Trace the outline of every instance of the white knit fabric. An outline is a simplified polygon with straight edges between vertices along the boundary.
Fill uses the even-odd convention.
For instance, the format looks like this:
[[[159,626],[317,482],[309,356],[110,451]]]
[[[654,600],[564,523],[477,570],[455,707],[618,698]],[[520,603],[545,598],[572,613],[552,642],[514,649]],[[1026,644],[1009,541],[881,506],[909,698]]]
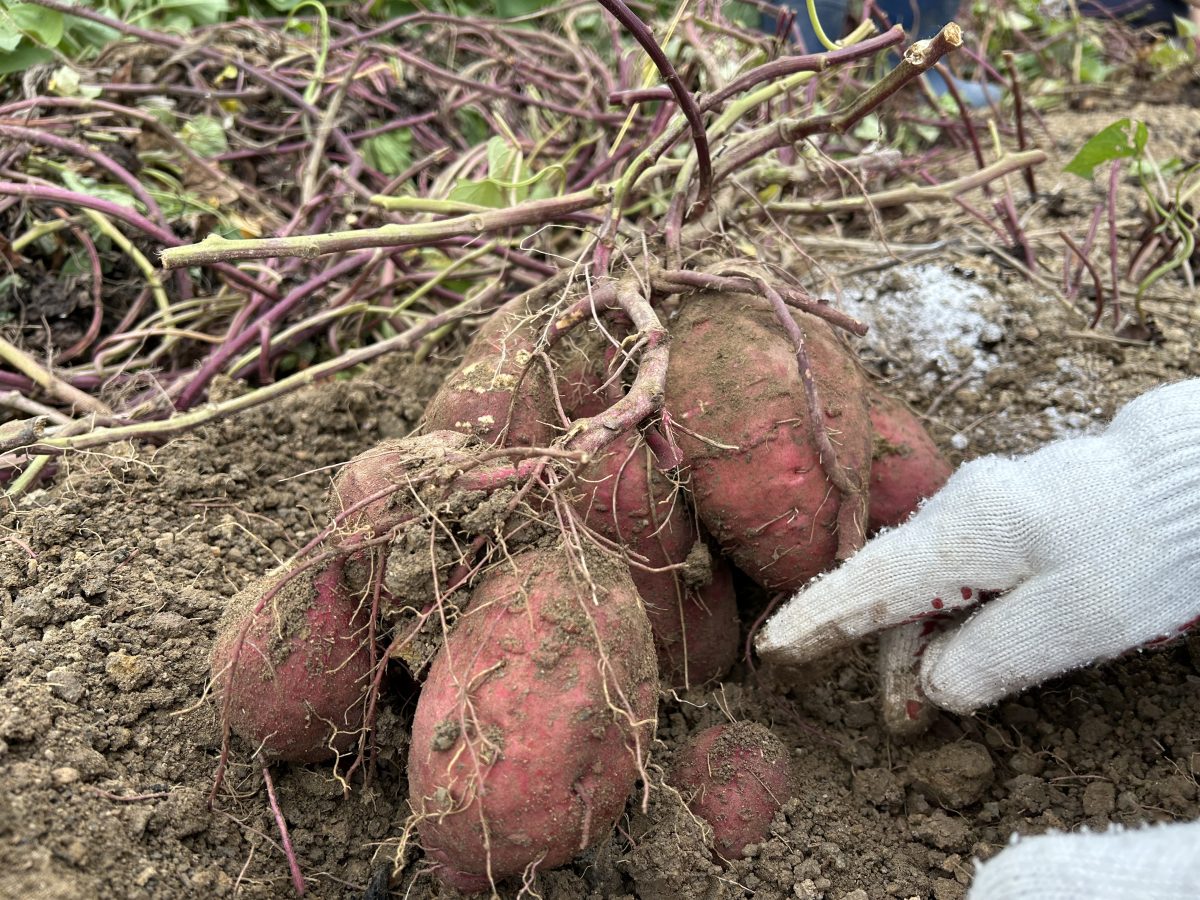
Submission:
[[[933,720],[934,709],[925,696],[920,683],[920,666],[928,644],[937,636],[922,623],[914,623],[884,630],[880,634],[877,661],[880,702],[880,710],[884,724],[890,734],[903,738],[918,734],[926,730]]]
[[[797,665],[880,629],[954,610],[978,610],[931,641],[920,659],[921,686],[932,703],[965,714],[1070,669],[1112,657],[1153,640],[1175,636],[1200,614],[1200,379],[1159,387],[1128,404],[1101,435],[1063,440],[1021,458],[986,457],[964,465],[908,522],[873,539],[852,560],[804,588],[767,622],[756,642],[759,654],[769,662]],[[979,605],[979,591],[1005,591],[1000,598]]]
[[[1182,824],[1158,825],[1126,831],[1115,827],[1104,833],[1057,833],[1021,839],[979,867],[967,900],[1158,900],[1194,900],[1200,896],[1200,821]]]

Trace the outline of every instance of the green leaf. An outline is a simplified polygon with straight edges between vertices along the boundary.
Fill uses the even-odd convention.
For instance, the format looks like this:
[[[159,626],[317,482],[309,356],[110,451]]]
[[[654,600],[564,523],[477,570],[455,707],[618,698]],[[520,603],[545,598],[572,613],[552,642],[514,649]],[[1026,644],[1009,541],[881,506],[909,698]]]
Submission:
[[[1160,163],[1144,158],[1135,159],[1131,165],[1131,172],[1142,178],[1149,178],[1161,176],[1165,178],[1177,173],[1183,168],[1183,162],[1177,157],[1172,157]]]
[[[505,19],[523,16],[536,12],[544,7],[544,0],[496,0],[495,9],[497,17]]]
[[[447,199],[457,202],[467,203],[494,208],[505,208],[528,199],[544,199],[558,195],[553,183],[556,175],[560,183],[565,180],[565,173],[560,165],[548,167],[519,181],[511,182],[492,178],[459,182],[449,191]]]
[[[605,21],[603,12],[581,12],[574,20],[574,24],[576,31],[582,35],[595,34],[602,34],[604,31]]]
[[[64,25],[63,15],[58,11],[34,5],[21,3],[10,6],[7,13],[20,31],[28,35],[44,46],[52,48],[57,46],[63,37]]]
[[[143,24],[148,20],[163,29],[173,29],[190,30],[198,25],[214,24],[225,19],[230,11],[228,0],[157,0],[153,4],[149,4],[127,16],[126,21],[130,24]]]
[[[0,54],[0,75],[22,71],[32,66],[46,62],[54,58],[52,52],[46,49],[27,44],[7,53]]]
[[[197,115],[183,125],[179,133],[179,138],[202,157],[212,157],[224,152],[228,149],[224,123],[214,117],[203,115]]]
[[[1145,123],[1125,118],[1109,125],[1086,142],[1067,165],[1065,171],[1085,179],[1091,179],[1097,166],[1113,160],[1140,157],[1148,140],[1148,130]]]
[[[761,11],[753,4],[736,0],[731,0],[725,4],[723,11],[725,17],[748,29],[757,29],[761,18]]]
[[[913,131],[927,144],[934,144],[942,135],[942,131],[940,127],[926,124],[916,124],[912,126]]]
[[[457,111],[456,116],[460,128],[469,145],[474,146],[486,142],[491,134],[491,129],[481,114],[472,109],[463,107]]]
[[[8,301],[12,297],[19,296],[27,287],[27,282],[16,272],[0,277],[0,300]],[[6,311],[0,314],[0,323],[5,323],[13,319],[13,314]]]
[[[465,181],[457,183],[449,192],[448,199],[493,208],[501,208],[507,205],[500,185],[490,179],[479,181]]]
[[[368,165],[388,176],[398,175],[410,166],[412,161],[412,134],[410,129],[402,128],[368,138],[363,144],[363,156]]]
[[[562,166],[557,164],[543,169],[530,178],[527,182],[529,187],[528,194],[528,199],[547,199],[559,195],[566,180],[566,169]]]
[[[64,167],[59,174],[68,190],[109,201],[128,208],[137,210],[139,206],[127,190],[100,184],[92,179],[79,176]]]
[[[75,18],[67,19],[63,41],[59,49],[74,59],[88,49],[99,49],[119,39],[120,35],[116,30],[96,22]]]
[[[1084,53],[1080,61],[1079,71],[1081,84],[1100,84],[1106,81],[1112,72],[1114,68],[1104,61],[1102,57],[1097,54]]]
[[[137,108],[151,115],[161,124],[168,128],[174,130],[178,122],[174,109],[174,103],[168,98],[162,97],[150,96],[140,98],[136,104]]]
[[[487,152],[489,181],[512,190],[509,203],[517,203],[524,199],[528,191],[519,189],[525,186],[520,184],[527,173],[524,162],[524,158],[519,148],[500,136],[495,136],[488,141]]]
[[[886,137],[886,132],[879,116],[872,113],[864,117],[853,129],[853,136],[860,140],[870,142],[883,141]]]
[[[1032,28],[1034,24],[1032,20],[1019,12],[1015,10],[1002,10],[994,14],[998,22],[1012,31],[1017,32],[1023,32]]]
[[[1193,52],[1167,41],[1162,41],[1146,57],[1148,63],[1160,71],[1166,72],[1187,64],[1192,60]],[[1182,21],[1177,16],[1177,21]]]
[[[0,52],[12,52],[25,37],[11,20],[5,17],[4,11],[0,9]]]
[[[498,181],[506,181],[511,182],[520,180],[524,163],[523,156],[518,147],[510,144],[503,137],[495,136],[490,139],[487,146],[488,173],[491,179]]]
[[[554,196],[555,190],[552,182],[556,176],[560,182],[566,180],[562,165],[549,166],[536,173],[531,173],[519,148],[503,137],[495,136],[487,143],[488,178],[480,180],[460,181],[450,191],[447,199],[494,208],[503,208],[520,203],[532,196],[539,198]]]

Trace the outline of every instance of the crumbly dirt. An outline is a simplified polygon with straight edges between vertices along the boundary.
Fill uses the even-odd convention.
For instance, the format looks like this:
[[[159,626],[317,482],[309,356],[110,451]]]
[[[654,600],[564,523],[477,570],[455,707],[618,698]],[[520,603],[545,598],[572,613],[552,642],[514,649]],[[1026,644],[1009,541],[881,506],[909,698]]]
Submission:
[[[384,438],[405,434],[444,371],[395,358],[354,381],[334,381],[159,447],[114,447],[64,460],[55,486],[24,499],[0,519],[0,898],[290,897],[288,875],[259,772],[240,758],[212,810],[206,804],[220,744],[215,706],[204,694],[215,627],[230,597],[309,539],[325,520],[325,498],[333,467]],[[1200,637],[1062,677],[972,717],[938,714],[930,732],[905,744],[887,737],[876,705],[873,648],[868,644],[788,684],[740,664],[717,689],[663,697],[648,811],[631,804],[618,830],[569,867],[540,875],[535,886],[543,897],[735,898],[960,898],[978,858],[992,856],[1017,832],[1200,817]],[[950,248],[840,280],[845,309],[875,319],[876,334],[861,346],[865,368],[926,418],[934,439],[955,463],[990,452],[1013,453],[1099,427],[1122,403],[1157,383],[1200,375],[1196,303],[1178,278],[1151,306],[1165,339],[1158,347],[1123,343],[1086,328],[1086,308],[1069,309],[985,250]],[[406,817],[403,759],[412,694],[396,689],[380,720],[378,771],[368,788],[355,783],[347,797],[329,767],[276,767],[277,792],[312,897],[361,897],[380,865],[391,861]],[[702,829],[660,778],[689,734],[732,718],[767,724],[789,747],[797,792],[775,819],[771,835],[749,858],[722,868],[711,861]],[[1053,164],[1040,176],[1059,199],[1029,226],[1081,233],[1100,189],[1054,176]],[[1138,106],[1127,113],[1150,120],[1154,137],[1195,162],[1200,110]],[[394,890],[399,897],[446,897],[412,850]],[[1060,158],[1096,127],[1094,114],[1052,118]],[[908,213],[903,239],[918,243],[945,228],[933,209]]]

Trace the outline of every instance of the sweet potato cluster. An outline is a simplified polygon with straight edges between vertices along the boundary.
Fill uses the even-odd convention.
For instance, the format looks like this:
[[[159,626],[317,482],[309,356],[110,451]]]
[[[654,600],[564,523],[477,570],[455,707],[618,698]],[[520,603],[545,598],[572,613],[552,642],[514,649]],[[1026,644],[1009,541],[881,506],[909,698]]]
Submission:
[[[325,540],[242,594],[231,607],[213,652],[213,675],[225,725],[269,762],[362,761],[388,666],[405,666],[421,686],[412,720],[408,772],[411,831],[439,879],[468,892],[561,865],[610,834],[647,771],[660,696],[716,682],[731,672],[743,639],[734,569],[765,592],[791,592],[836,563],[846,528],[875,529],[899,523],[950,474],[921,424],[901,405],[875,392],[844,339],[821,319],[795,311],[807,353],[809,384],[799,369],[795,342],[763,299],[741,294],[698,293],[676,299],[665,380],[654,398],[661,414],[611,428],[594,451],[573,452],[574,436],[605,419],[631,388],[640,336],[618,309],[573,329],[526,296],[493,313],[431,403],[415,435],[381,445],[349,462],[333,482]],[[678,753],[669,780],[712,828],[714,853],[729,860],[765,837],[773,816],[790,794],[789,753],[761,724],[735,723],[704,734]]]

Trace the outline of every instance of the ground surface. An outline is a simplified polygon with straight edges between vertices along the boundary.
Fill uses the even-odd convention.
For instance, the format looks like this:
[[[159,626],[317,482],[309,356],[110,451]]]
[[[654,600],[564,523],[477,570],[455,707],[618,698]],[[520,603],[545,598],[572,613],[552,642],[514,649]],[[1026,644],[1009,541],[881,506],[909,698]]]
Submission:
[[[120,447],[68,460],[57,483],[0,517],[0,898],[289,896],[287,873],[256,769],[236,767],[214,811],[205,805],[220,740],[215,709],[204,693],[215,622],[234,591],[311,537],[321,521],[330,468],[383,438],[405,433],[442,370],[396,358],[355,381],[327,384],[155,449]],[[782,684],[740,665],[717,691],[664,699],[659,711],[662,766],[685,735],[731,716],[767,723],[792,749],[798,791],[758,854],[723,871],[710,862],[696,830],[669,794],[655,792],[648,815],[632,809],[617,834],[571,868],[543,876],[536,887],[546,897],[958,898],[969,883],[973,859],[997,853],[1012,833],[1200,816],[1200,639],[1070,675],[969,719],[943,714],[928,734],[906,745],[889,741],[877,714],[872,649],[868,646],[800,684]],[[928,417],[932,435],[955,462],[991,452],[1020,452],[1049,439],[1098,427],[1124,402],[1154,384],[1200,374],[1196,305],[1181,287],[1153,308],[1167,340],[1157,347],[1128,345],[1086,332],[1086,317],[1013,273],[985,251],[951,247],[842,281],[844,307],[877,325],[861,352],[869,370]],[[382,716],[380,772],[371,787],[343,799],[340,785],[322,767],[279,769],[276,784],[312,897],[361,896],[379,862],[390,860],[404,817],[404,708],[398,704]],[[1152,121],[1156,137],[1196,161],[1200,113],[1183,107],[1144,107],[1129,112]],[[1099,195],[1082,182],[1064,181],[1059,213],[1077,230]],[[1098,127],[1095,117],[1071,113],[1052,120],[1061,155]],[[948,236],[935,212],[914,211],[896,225],[909,243]],[[438,890],[412,855],[397,896],[437,896]],[[1041,212],[1030,228],[1063,227]]]

